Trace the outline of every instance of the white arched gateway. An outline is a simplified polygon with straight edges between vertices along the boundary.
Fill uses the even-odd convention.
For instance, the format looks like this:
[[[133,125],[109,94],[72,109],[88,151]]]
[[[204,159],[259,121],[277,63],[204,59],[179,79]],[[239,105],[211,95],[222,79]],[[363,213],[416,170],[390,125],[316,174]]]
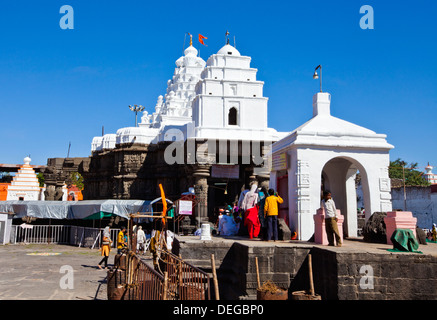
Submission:
[[[393,148],[386,140],[386,135],[376,133],[370,130],[332,116],[330,112],[331,97],[329,93],[319,92],[313,96],[313,118],[276,143],[272,147],[273,158],[270,179],[270,186],[277,190],[281,190],[287,210],[280,210],[292,231],[297,231],[299,240],[309,240],[314,232],[314,222],[313,217],[320,205],[322,190],[330,190],[338,208],[345,217],[344,234],[350,237],[357,236],[357,208],[355,178],[358,170],[361,176],[363,191],[366,220],[374,212],[391,210],[390,180],[388,175],[389,157],[389,150]]]

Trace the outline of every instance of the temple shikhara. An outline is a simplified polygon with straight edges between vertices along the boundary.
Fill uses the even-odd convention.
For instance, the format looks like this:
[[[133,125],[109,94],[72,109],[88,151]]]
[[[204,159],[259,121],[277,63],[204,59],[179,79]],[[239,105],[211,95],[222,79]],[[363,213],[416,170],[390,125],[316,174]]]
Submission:
[[[194,187],[196,197],[200,200],[196,218],[199,222],[206,220],[215,207],[226,203],[231,204],[244,188],[248,188],[250,183],[254,181],[269,187],[269,171],[264,161],[271,144],[287,135],[267,126],[268,98],[263,96],[263,88],[264,82],[257,79],[257,69],[251,66],[251,57],[242,55],[236,48],[227,43],[205,62],[190,41],[189,47],[185,49],[184,55],[176,60],[176,66],[172,79],[168,80],[166,93],[157,98],[155,110],[152,114],[144,111],[140,122],[134,127],[120,128],[117,132],[93,138],[91,146],[91,158],[88,172],[84,175],[87,182],[84,192],[84,198],[94,199],[113,198],[118,199],[129,198],[152,199],[157,195],[157,185],[162,184],[169,197],[177,198],[190,187]]]

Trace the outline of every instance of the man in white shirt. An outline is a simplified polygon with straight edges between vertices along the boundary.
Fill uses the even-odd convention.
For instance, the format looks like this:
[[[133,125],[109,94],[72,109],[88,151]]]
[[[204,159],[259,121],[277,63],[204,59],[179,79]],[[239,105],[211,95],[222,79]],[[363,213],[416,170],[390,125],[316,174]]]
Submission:
[[[138,227],[137,236],[137,253],[144,253],[144,246],[146,238],[145,235],[144,231],[142,230],[142,226],[140,226]]]
[[[325,212],[325,227],[329,244],[330,246],[334,246],[334,235],[337,244],[340,248],[342,244],[340,235],[338,229],[337,220],[338,222],[336,206],[329,191],[324,191],[324,198],[322,202],[322,206]]]

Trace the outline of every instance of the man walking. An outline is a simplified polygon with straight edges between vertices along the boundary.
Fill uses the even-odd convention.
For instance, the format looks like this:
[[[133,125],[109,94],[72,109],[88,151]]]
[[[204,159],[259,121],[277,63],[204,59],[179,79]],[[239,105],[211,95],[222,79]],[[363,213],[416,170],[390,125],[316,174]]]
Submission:
[[[117,241],[117,253],[120,254],[122,253],[122,249],[126,248],[127,246],[127,244],[125,240],[125,236],[124,233],[126,232],[126,228],[124,227],[122,227],[118,234]]]
[[[264,213],[267,220],[267,241],[271,241],[272,239],[277,242],[278,238],[278,204],[283,203],[283,199],[275,193],[273,189],[269,189],[268,192],[269,196],[266,198],[264,208]]]
[[[327,238],[330,246],[334,246],[334,236],[338,247],[340,248],[342,244],[340,235],[338,229],[337,221],[338,221],[336,208],[335,203],[329,191],[324,191],[324,198],[322,202],[322,206],[325,212],[325,229],[327,234]]]

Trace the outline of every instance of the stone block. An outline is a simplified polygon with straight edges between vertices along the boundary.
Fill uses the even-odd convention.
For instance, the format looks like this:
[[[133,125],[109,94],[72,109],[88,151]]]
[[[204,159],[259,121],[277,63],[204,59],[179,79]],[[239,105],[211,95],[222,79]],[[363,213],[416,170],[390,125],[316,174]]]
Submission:
[[[392,244],[391,237],[393,233],[396,229],[411,229],[415,237],[416,237],[417,218],[413,217],[412,212],[402,211],[393,211],[391,212],[387,212],[387,215],[384,220],[386,227],[386,234],[387,244]]]
[[[313,216],[315,225],[314,240],[315,243],[324,245],[328,245],[328,241],[326,233],[325,224],[325,213],[323,208],[319,208],[317,211],[316,215]],[[339,232],[341,239],[342,242],[343,240],[343,228],[344,216],[340,214],[340,210],[337,209],[337,215],[338,219],[337,223]]]
[[[290,240],[291,238],[291,231],[285,221],[281,218],[279,218],[278,221],[278,239],[281,240]]]
[[[338,288],[338,298],[341,300],[356,300],[358,296],[358,294],[356,286],[352,285],[339,285]]]

